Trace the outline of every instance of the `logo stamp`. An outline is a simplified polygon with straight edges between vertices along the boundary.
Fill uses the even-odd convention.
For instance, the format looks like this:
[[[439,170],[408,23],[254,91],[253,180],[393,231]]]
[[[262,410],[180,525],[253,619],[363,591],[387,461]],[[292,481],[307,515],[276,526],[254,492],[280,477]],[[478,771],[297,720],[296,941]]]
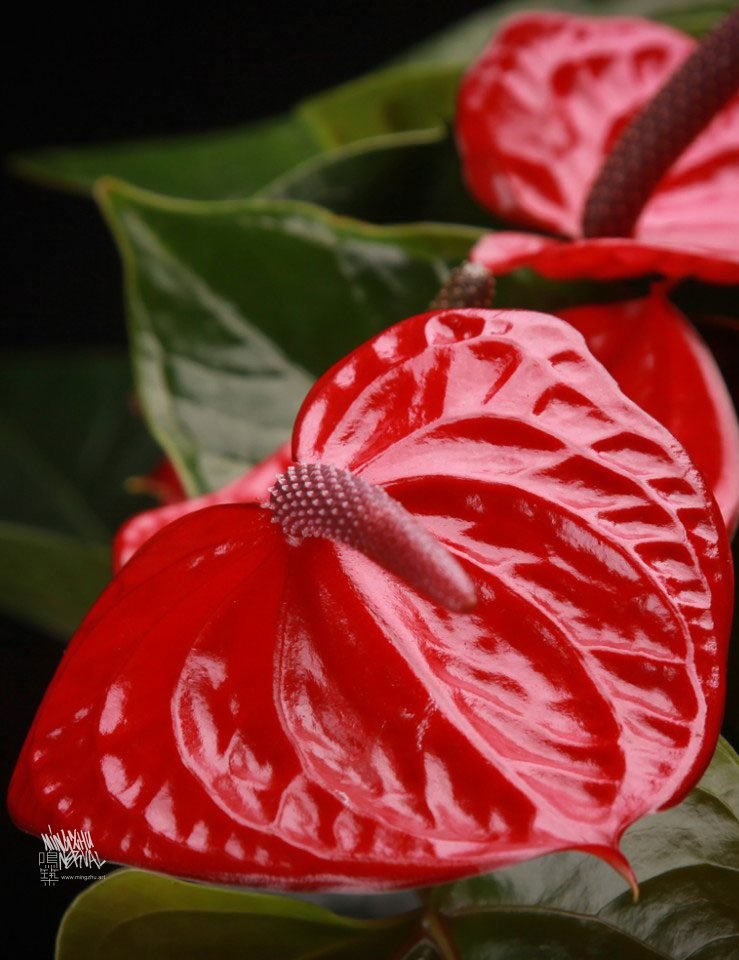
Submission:
[[[51,886],[60,880],[71,879],[93,880],[98,878],[98,874],[89,872],[93,868],[99,871],[106,862],[96,853],[90,832],[77,830],[53,832],[49,826],[49,832],[40,835],[45,849],[39,853],[38,858],[41,882],[46,886]],[[83,873],[84,867],[88,872]]]

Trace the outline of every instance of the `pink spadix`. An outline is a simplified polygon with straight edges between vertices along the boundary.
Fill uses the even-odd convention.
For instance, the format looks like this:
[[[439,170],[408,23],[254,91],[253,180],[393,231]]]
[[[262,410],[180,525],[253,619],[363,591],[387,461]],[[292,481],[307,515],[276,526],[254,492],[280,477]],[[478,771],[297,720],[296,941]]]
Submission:
[[[452,554],[424,529],[412,515],[382,489],[343,469],[324,463],[295,464],[277,478],[270,492],[269,504],[274,514],[273,521],[280,524],[289,542],[296,545],[306,537],[320,537],[343,543],[368,557],[447,609],[457,612],[470,610],[475,604],[476,596],[472,581]]]

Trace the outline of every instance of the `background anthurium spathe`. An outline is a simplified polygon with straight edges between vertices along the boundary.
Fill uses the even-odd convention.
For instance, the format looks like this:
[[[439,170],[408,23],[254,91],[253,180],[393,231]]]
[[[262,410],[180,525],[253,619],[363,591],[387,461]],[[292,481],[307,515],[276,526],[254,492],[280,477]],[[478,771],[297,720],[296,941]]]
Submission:
[[[138,514],[122,525],[114,540],[113,549],[113,564],[116,571],[152,536],[169,523],[188,513],[214,505],[232,503],[260,503],[265,501],[276,476],[284,471],[291,461],[291,447],[288,442],[259,464],[219,490],[189,500],[183,494],[160,507]],[[168,480],[177,478],[170,463],[166,461],[158,469],[164,472]]]
[[[570,323],[584,335],[590,349],[614,377],[625,394],[666,427],[680,441],[704,475],[718,503],[728,529],[733,531],[739,515],[739,423],[724,381],[709,350],[687,319],[670,301],[658,287],[647,298],[559,310],[555,313]]]
[[[455,556],[474,582],[478,604],[470,614],[447,612],[353,549],[323,539],[288,544],[267,507],[232,505],[200,510],[167,525],[124,566],[74,639],[34,723],[11,785],[10,806],[19,825],[34,831],[86,823],[105,858],[190,876],[291,888],[391,888],[462,876],[566,847],[594,852],[626,871],[616,845],[623,830],[640,816],[680,800],[704,769],[715,745],[720,719],[732,580],[725,531],[704,482],[673,437],[622,395],[572,327],[548,316],[524,312],[467,310],[424,314],[390,328],[350,355],[320,380],[302,407],[292,440],[297,463],[329,463],[385,489]]]
[[[644,208],[631,237],[581,239],[583,211],[590,188],[623,127],[651,98],[695,48],[695,41],[679,31],[647,20],[632,18],[587,18],[546,12],[516,17],[495,36],[480,59],[467,71],[458,100],[457,137],[468,187],[492,211],[510,221],[575,239],[565,245],[555,239],[505,233],[485,241],[486,256],[497,261],[500,272],[526,263],[553,277],[591,276],[609,278],[655,273],[678,278],[691,275],[713,282],[736,282],[739,276],[736,235],[739,218],[739,177],[735,147],[739,134],[739,95],[720,111],[667,173]]]
[[[739,173],[735,148],[739,132],[739,96],[728,104],[680,157],[652,195],[637,222],[632,238],[581,238],[583,212],[590,188],[624,126],[652,97],[696,46],[691,37],[647,20],[616,18],[581,18],[552,12],[517,17],[496,35],[480,59],[469,69],[460,92],[456,132],[468,185],[480,200],[501,217],[575,238],[569,242],[539,235],[504,231],[488,234],[473,248],[472,259],[500,275],[525,265],[548,277],[613,279],[659,272],[675,280],[692,276],[719,283],[739,282]],[[705,345],[660,290],[648,298],[620,306],[600,306],[571,314],[557,311],[584,332],[590,347],[617,379],[623,390],[672,431],[707,476],[731,530],[739,517],[739,426],[723,381]]]

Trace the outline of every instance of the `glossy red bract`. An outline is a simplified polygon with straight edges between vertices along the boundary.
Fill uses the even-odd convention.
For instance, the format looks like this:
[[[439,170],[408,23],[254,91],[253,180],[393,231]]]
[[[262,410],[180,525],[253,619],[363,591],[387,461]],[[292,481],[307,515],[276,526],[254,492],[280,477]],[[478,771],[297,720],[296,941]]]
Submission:
[[[322,539],[289,546],[266,507],[226,504],[197,511],[167,525],[132,557],[96,604],[73,641],[36,717],[10,788],[14,820],[30,831],[86,828],[104,858],[192,877],[297,889],[395,888],[459,877],[566,847],[594,851],[625,870],[616,846],[625,826],[647,813],[678,801],[702,773],[718,736],[732,582],[727,543],[720,517],[703,480],[672,436],[621,393],[572,327],[552,317],[527,312],[466,310],[422,314],[389,329],[344,359],[319,381],[303,405],[292,440],[295,461],[332,463],[384,488],[454,555],[474,581],[478,602],[472,614],[445,611],[354,550]]]
[[[583,334],[590,350],[616,380],[623,392],[663,425],[679,440],[703,474],[716,499],[728,529],[735,529],[739,509],[739,426],[728,391],[709,349],[686,319],[657,288],[646,298],[610,304],[564,309],[556,313]]]
[[[479,200],[502,218],[574,238],[568,241],[532,233],[501,231],[485,235],[469,256],[498,276],[524,266],[552,279],[590,278],[608,281],[657,273],[674,280],[692,276],[713,283],[739,283],[739,98],[735,98],[707,126],[660,183],[637,221],[633,237],[582,238],[581,219],[590,188],[624,126],[650,99],[696,46],[692,39],[664,25],[634,18],[584,18],[545,12],[514,18],[498,33],[464,80],[459,99],[457,134],[467,182]],[[730,531],[739,516],[739,428],[724,382],[704,343],[658,290],[638,304],[592,306],[584,312],[560,312],[568,321],[588,317],[583,329],[589,346],[627,393],[675,434],[708,478]]]
[[[506,220],[576,239],[582,237],[582,214],[591,186],[625,124],[645,105],[696,46],[691,38],[666,26],[635,18],[584,18],[555,13],[539,13],[514,18],[495,36],[479,60],[468,71],[459,94],[457,136],[467,184],[483,205]],[[645,205],[631,238],[584,240],[565,247],[542,239],[530,256],[548,276],[624,277],[656,271],[671,277],[693,275],[713,282],[739,282],[739,249],[736,241],[739,218],[739,100],[737,96],[717,115],[676,162]],[[486,261],[499,273],[512,268],[510,247],[526,243],[503,233],[499,246],[494,235],[486,241]]]

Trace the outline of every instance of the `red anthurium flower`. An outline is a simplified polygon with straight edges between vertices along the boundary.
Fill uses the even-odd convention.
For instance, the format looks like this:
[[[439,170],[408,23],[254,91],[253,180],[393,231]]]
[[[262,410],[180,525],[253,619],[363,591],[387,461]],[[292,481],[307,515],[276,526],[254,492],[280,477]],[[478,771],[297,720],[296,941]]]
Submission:
[[[718,736],[732,581],[726,533],[705,481],[670,434],[622,394],[571,326],[546,315],[512,311],[461,310],[428,313],[396,325],[365,344],[321,378],[303,405],[293,436],[294,463],[276,480],[266,504],[222,505],[197,511],[168,524],[130,559],[94,607],[70,646],[37,716],[10,786],[14,820],[30,831],[86,828],[104,858],[210,880],[292,888],[393,888],[450,879],[568,847],[597,853],[629,875],[617,846],[622,831],[638,817],[678,801],[702,773]]]
[[[739,97],[732,97],[659,181],[628,237],[583,237],[583,223],[591,189],[623,131],[694,51],[696,42],[675,30],[646,20],[575,17],[551,12],[517,17],[500,32],[467,75],[460,94],[457,132],[467,180],[477,198],[504,218],[572,237],[570,242],[530,233],[501,231],[482,238],[470,257],[499,276],[524,265],[547,277],[615,279],[659,272],[672,279],[692,276],[715,282],[739,282]],[[662,293],[655,291],[649,298],[626,304],[560,312],[584,333],[591,351],[604,363],[626,393],[673,432],[708,478],[730,530],[739,518],[739,426],[720,373],[702,341]],[[685,110],[690,109],[691,86],[674,92]],[[700,105],[703,88],[695,83],[695,99]],[[729,26],[739,31],[738,14]]]
[[[457,136],[468,186],[483,204],[505,219],[574,239],[571,243],[527,234],[503,233],[485,239],[478,255],[499,274],[525,263],[548,277],[616,278],[658,272],[670,277],[694,276],[713,282],[739,282],[739,246],[736,239],[739,220],[739,95],[732,98],[687,148],[656,187],[635,224],[632,237],[583,238],[583,217],[590,190],[623,129],[695,49],[694,40],[668,26],[633,18],[583,18],[556,13],[541,13],[517,17],[501,30],[466,76],[458,99]]]

